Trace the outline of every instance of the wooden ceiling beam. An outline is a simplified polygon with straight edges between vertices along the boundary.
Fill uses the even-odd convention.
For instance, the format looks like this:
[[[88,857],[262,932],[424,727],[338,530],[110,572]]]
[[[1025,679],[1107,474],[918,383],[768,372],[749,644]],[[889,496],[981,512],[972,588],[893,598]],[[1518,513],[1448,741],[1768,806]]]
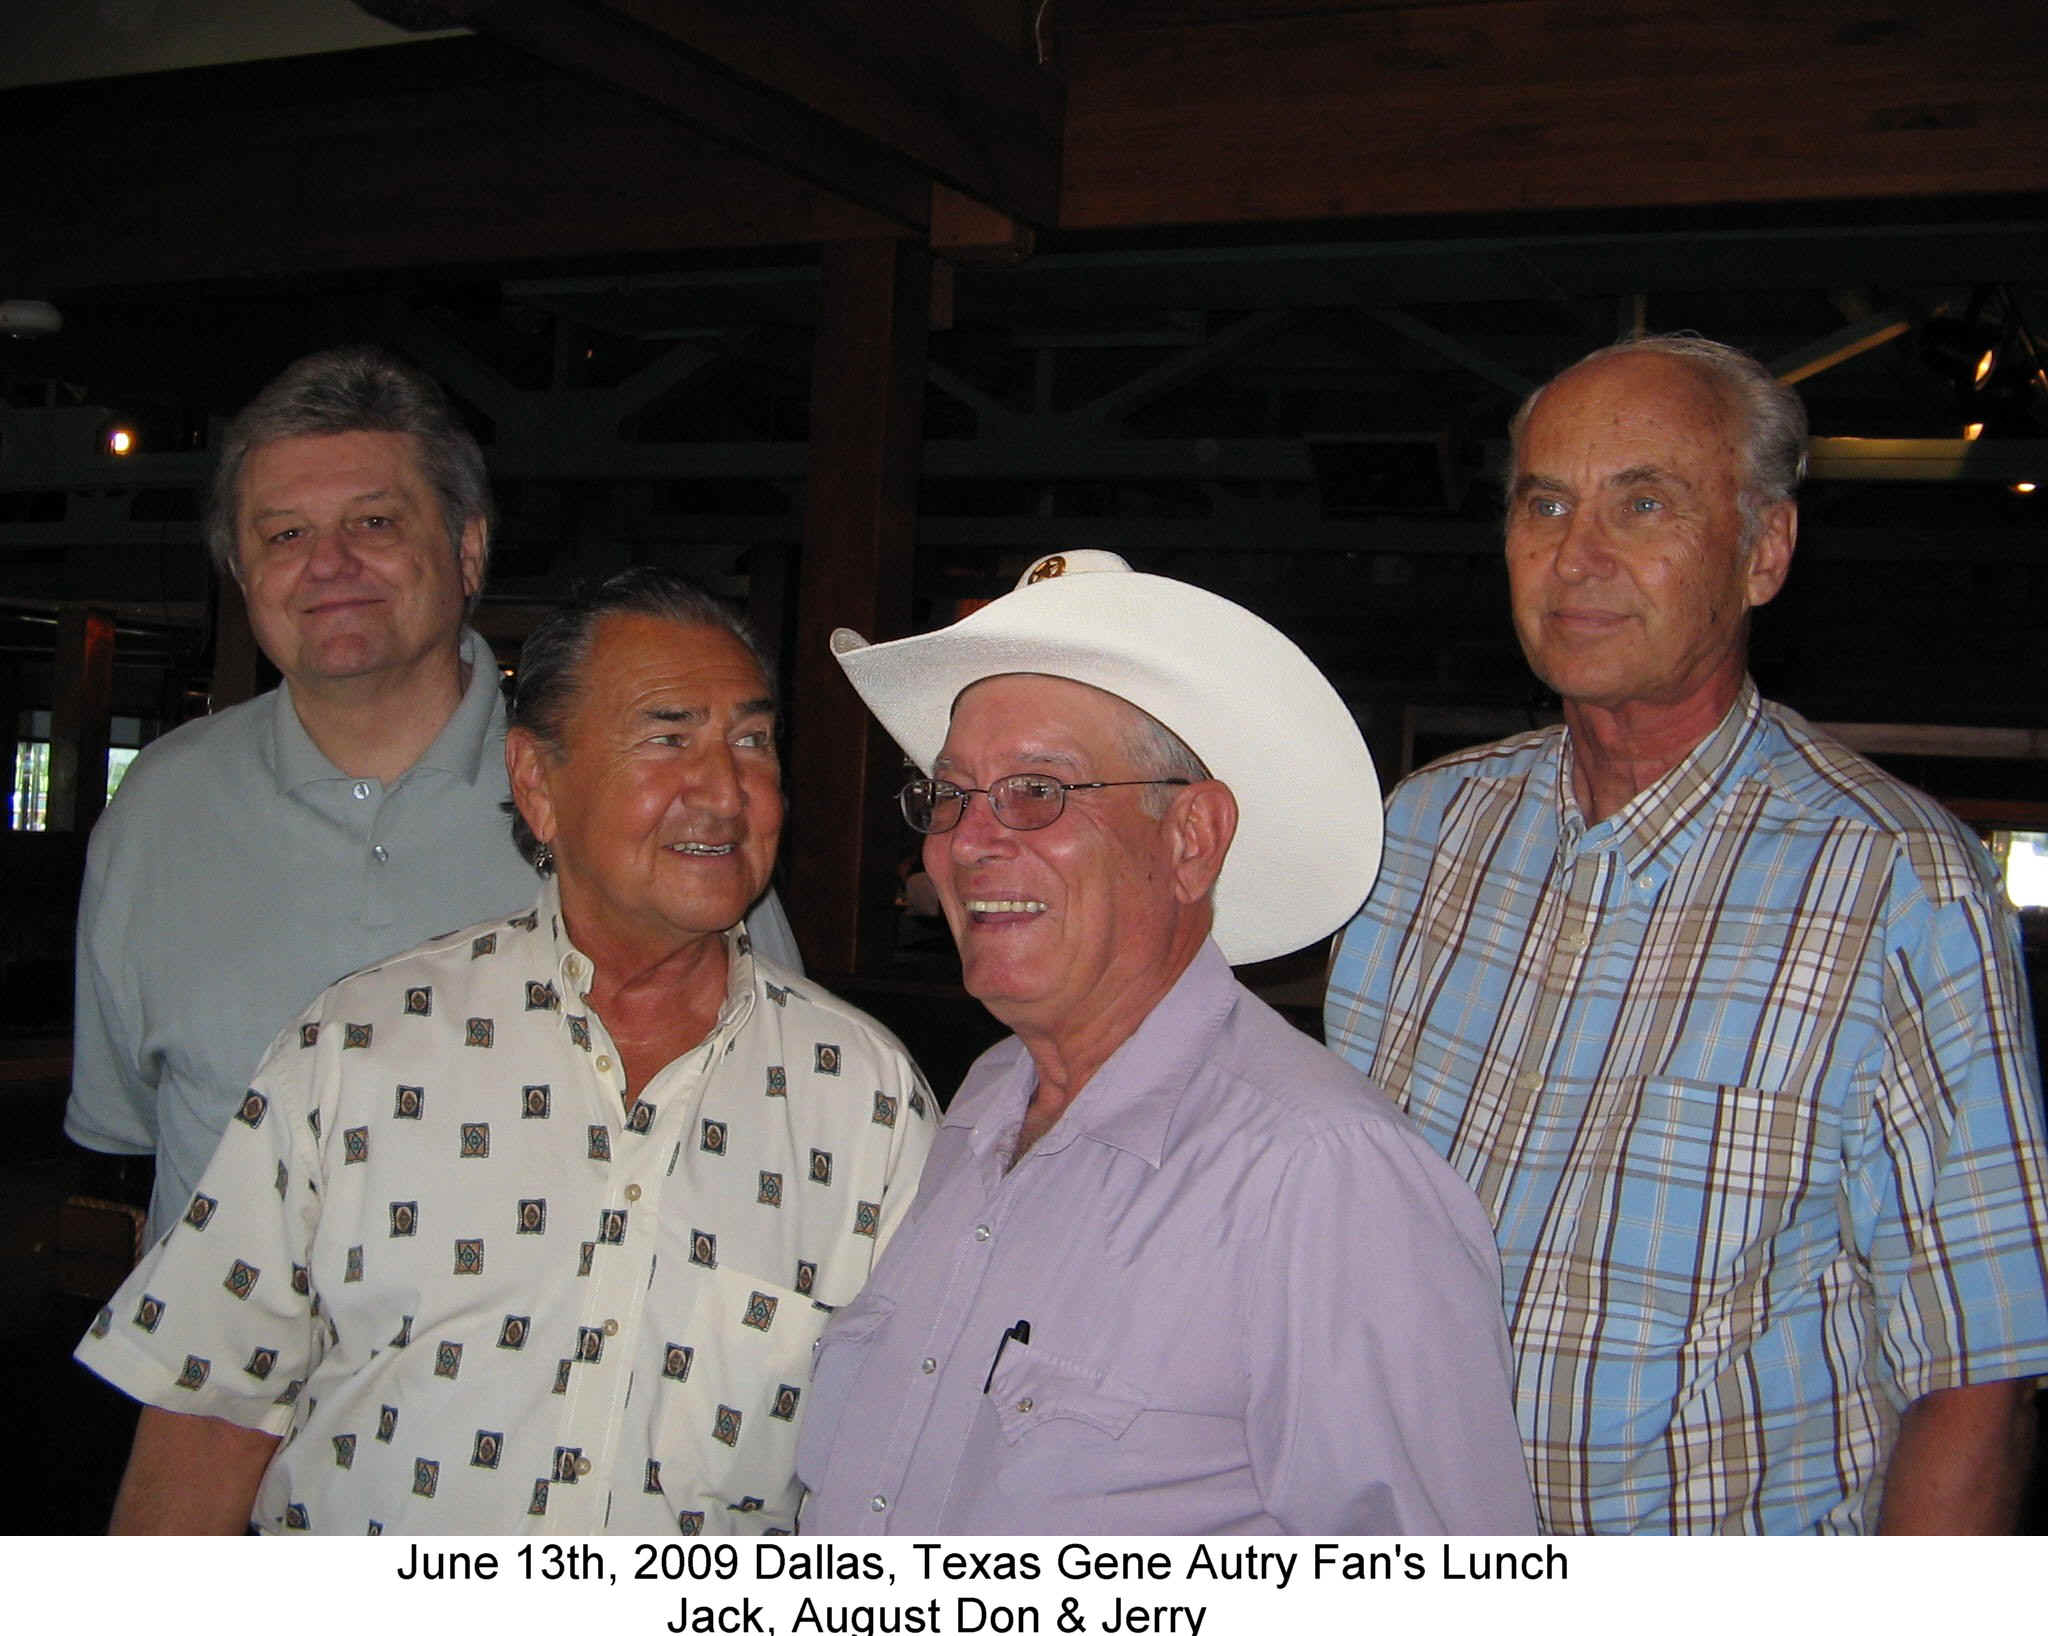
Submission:
[[[8,155],[0,187],[0,278],[14,292],[68,293],[119,286],[471,266],[514,267],[539,261],[895,237],[902,226],[710,141],[640,101],[479,39],[452,39],[316,58],[264,62],[0,93],[0,146]]]
[[[2048,58],[2048,7],[2035,0],[1902,0],[1869,9],[1803,0],[1770,5],[1698,6],[1687,0],[1620,0],[1594,7],[1535,0],[1274,2],[1270,0],[1063,0],[1057,15],[1059,61],[1069,83],[1061,225],[1068,229],[1237,224],[1419,214],[1696,206],[2027,192],[2048,187],[2048,102],[2041,97],[2041,63]]]
[[[712,0],[357,0],[364,11],[406,27],[464,26],[644,99],[692,128],[922,234],[930,227],[932,182],[942,183],[1026,222],[1050,226],[1056,215],[1063,94],[1058,80],[1023,55],[996,42],[933,0],[911,5],[851,5],[839,0],[753,0],[741,7]]]

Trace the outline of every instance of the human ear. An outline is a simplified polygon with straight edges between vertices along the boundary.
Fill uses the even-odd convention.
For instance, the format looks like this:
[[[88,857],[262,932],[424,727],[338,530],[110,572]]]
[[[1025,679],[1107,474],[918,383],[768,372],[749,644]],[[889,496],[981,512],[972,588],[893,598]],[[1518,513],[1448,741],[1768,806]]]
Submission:
[[[521,816],[536,838],[543,843],[552,843],[556,833],[555,811],[550,788],[550,763],[545,747],[529,729],[515,726],[508,730],[505,741],[505,761],[511,796]]]
[[[1172,874],[1177,898],[1194,904],[1207,898],[1223,866],[1236,829],[1238,813],[1234,796],[1226,784],[1210,778],[1176,791],[1167,818],[1172,846]]]
[[[474,598],[482,588],[487,557],[488,525],[482,517],[472,517],[464,527],[458,550],[458,562],[465,599]]]
[[[1786,580],[1797,539],[1798,517],[1796,503],[1781,500],[1770,507],[1764,523],[1750,549],[1745,572],[1747,605],[1752,608],[1764,605],[1778,594]]]

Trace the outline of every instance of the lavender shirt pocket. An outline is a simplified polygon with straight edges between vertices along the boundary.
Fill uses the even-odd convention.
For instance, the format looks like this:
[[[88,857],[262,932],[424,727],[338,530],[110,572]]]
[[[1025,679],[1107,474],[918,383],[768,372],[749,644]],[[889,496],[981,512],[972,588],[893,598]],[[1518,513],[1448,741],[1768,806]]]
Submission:
[[[1003,1441],[1014,1449],[1028,1448],[1027,1439],[1048,1439],[1057,1433],[1074,1434],[1086,1428],[1112,1439],[1120,1439],[1149,1404],[1144,1397],[1108,1377],[1110,1372],[1073,1362],[1041,1347],[1012,1346],[997,1364],[989,1394]]]

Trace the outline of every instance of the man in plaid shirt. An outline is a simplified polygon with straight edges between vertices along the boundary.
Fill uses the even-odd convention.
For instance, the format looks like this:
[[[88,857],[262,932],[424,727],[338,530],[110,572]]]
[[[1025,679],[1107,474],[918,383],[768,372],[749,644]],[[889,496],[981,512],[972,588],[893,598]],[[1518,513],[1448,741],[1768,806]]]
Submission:
[[[2012,1527],[2033,1452],[2034,1376],[2048,1371],[2048,1181],[2038,1069],[2011,912],[1985,850],[1942,809],[1759,696],[1745,668],[1748,615],[1783,585],[1794,547],[1807,426],[1798,398],[1744,354],[1695,337],[1655,337],[1595,352],[1533,396],[1517,417],[1505,545],[1517,631],[1534,672],[1563,698],[1565,724],[1451,757],[1405,781],[1389,803],[1383,871],[1334,961],[1326,1017],[1329,1042],[1392,1092],[1477,1192],[1500,1236],[1522,1434],[1544,1526],[1556,1531],[1970,1531]]]

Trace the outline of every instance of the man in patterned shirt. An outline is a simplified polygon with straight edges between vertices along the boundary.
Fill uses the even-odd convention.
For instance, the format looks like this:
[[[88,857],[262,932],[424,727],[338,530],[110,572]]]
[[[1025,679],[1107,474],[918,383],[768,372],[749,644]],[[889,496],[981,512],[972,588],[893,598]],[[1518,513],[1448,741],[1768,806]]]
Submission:
[[[543,622],[526,646],[506,749],[519,847],[545,878],[534,909],[439,938],[335,983],[272,1045],[182,1219],[94,1322],[78,1356],[146,1404],[114,1517],[117,1531],[760,1532],[793,1525],[795,1444],[814,1340],[829,1312],[853,1297],[910,1199],[935,1111],[915,1068],[884,1029],[753,952],[740,920],[772,868],[782,820],[773,689],[751,638],[722,606],[671,575],[636,568]]]
[[[2012,1526],[2032,1447],[2032,1375],[2048,1369],[2048,1169],[2043,1163],[2040,1089],[2012,918],[1985,850],[1941,809],[1759,696],[1745,666],[1747,617],[1783,585],[1794,547],[1806,419],[1797,398],[1742,353],[1696,338],[1663,337],[1598,351],[1533,396],[1515,419],[1506,547],[1516,628],[1534,671],[1563,698],[1565,725],[1456,755],[1406,780],[1389,803],[1386,865],[1334,961],[1325,1020],[1331,1044],[1392,1090],[1494,1216],[1502,1251],[1522,1433],[1545,1527],[1560,1531],[1995,1531]]]

